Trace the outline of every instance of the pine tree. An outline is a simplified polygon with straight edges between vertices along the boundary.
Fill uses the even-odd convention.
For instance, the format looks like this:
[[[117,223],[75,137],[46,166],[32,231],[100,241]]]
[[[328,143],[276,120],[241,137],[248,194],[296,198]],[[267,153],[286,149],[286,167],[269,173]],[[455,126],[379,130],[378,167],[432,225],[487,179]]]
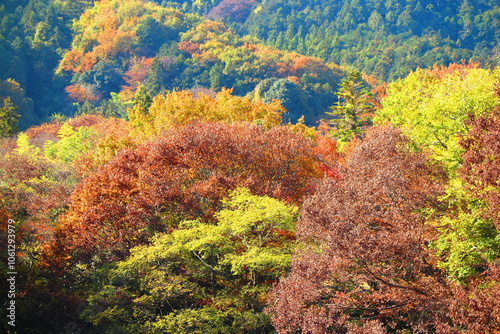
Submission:
[[[350,140],[354,137],[360,135],[365,127],[371,124],[371,116],[374,106],[372,102],[374,98],[367,83],[363,80],[361,72],[357,71],[352,71],[341,82],[340,88],[336,94],[338,98],[337,104],[331,107],[332,111],[327,113],[336,116],[331,122],[336,126],[333,135],[341,142],[345,142]]]
[[[0,110],[0,138],[9,137],[13,135],[18,132],[18,122],[20,115],[16,112],[19,108],[13,104],[10,97],[7,97],[3,102],[4,106]]]

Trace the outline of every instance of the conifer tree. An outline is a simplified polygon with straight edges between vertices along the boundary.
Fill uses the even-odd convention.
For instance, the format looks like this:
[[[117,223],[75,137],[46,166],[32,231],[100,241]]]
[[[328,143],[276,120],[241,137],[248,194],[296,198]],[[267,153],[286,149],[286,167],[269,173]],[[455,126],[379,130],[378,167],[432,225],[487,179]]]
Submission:
[[[13,104],[10,97],[7,97],[3,102],[4,106],[0,110],[0,138],[5,137],[9,137],[18,132],[18,122],[20,115],[16,112],[19,108]]]
[[[340,88],[336,94],[338,98],[337,104],[331,107],[331,112],[327,113],[336,117],[331,122],[335,125],[334,136],[341,142],[345,142],[350,140],[354,137],[360,135],[365,127],[371,124],[371,114],[374,108],[373,101],[374,97],[365,81],[363,80],[361,72],[357,71],[352,71],[341,82]]]

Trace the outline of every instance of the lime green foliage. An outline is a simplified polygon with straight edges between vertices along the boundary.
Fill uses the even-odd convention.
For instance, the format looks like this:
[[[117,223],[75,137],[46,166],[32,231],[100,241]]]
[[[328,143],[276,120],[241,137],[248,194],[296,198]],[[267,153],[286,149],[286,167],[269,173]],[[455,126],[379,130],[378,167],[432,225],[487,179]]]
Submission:
[[[500,74],[500,68],[494,71],[478,68],[457,70],[439,77],[437,71],[422,70],[420,69],[412,73],[405,78],[389,84],[387,91],[388,95],[382,101],[383,108],[378,111],[373,121],[377,124],[392,123],[404,130],[407,135],[419,145],[431,150],[433,158],[443,162],[450,176],[454,178],[461,162],[460,155],[462,151],[458,143],[460,136],[467,133],[464,123],[468,113],[480,115],[494,108],[496,104],[494,89]]]
[[[435,251],[440,260],[437,265],[446,271],[451,279],[464,283],[467,277],[477,274],[477,269],[486,263],[490,262],[495,260],[500,249],[500,236],[491,220],[484,219],[481,214],[484,209],[484,203],[473,198],[463,199],[463,206],[456,215],[443,217],[438,223],[437,227],[440,234],[440,238],[430,245]]]
[[[15,151],[18,155],[25,155],[29,157],[34,158],[40,153],[40,149],[34,145],[30,144],[28,135],[27,134],[23,132],[18,135],[18,138],[16,142],[17,146],[17,150],[16,148]]]
[[[58,159],[65,163],[69,163],[77,158],[77,157],[91,149],[94,145],[97,137],[96,133],[92,128],[86,127],[81,127],[75,131],[68,123],[64,123],[58,133],[59,141],[55,143],[49,140],[44,144],[45,154],[48,158]]]
[[[102,333],[115,333],[119,332],[136,333],[241,333],[255,330],[260,333],[271,332],[268,316],[262,313],[268,291],[272,282],[276,281],[288,268],[294,248],[293,231],[298,208],[266,196],[253,196],[246,187],[233,191],[223,203],[223,209],[216,214],[217,224],[209,224],[186,220],[176,231],[154,237],[151,244],[134,248],[127,260],[118,263],[115,268],[103,273],[109,283],[89,298],[90,308],[85,311],[85,317],[96,325]]]
[[[203,334],[243,333],[250,328],[263,328],[269,321],[267,315],[263,314],[255,314],[251,312],[241,312],[236,310],[226,311],[211,307],[205,307],[201,309],[185,309],[174,312],[163,317],[159,320],[150,324],[151,333],[178,333]],[[230,318],[237,319],[231,323],[224,320]]]

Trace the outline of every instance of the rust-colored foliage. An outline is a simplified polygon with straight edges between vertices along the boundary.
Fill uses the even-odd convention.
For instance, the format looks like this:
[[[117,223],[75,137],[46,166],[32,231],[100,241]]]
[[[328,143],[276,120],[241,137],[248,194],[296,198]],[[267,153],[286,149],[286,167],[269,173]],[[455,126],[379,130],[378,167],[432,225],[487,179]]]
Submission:
[[[51,239],[53,226],[57,215],[65,209],[73,188],[71,172],[58,165],[54,165],[41,156],[32,156],[9,153],[0,158],[0,179],[2,183],[0,190],[0,209],[8,210],[16,220],[23,223],[20,227],[18,235],[24,239],[22,247],[27,248],[36,246]]]
[[[432,265],[433,259],[425,244],[434,237],[433,232],[424,222],[424,217],[419,210],[431,204],[443,190],[443,172],[429,165],[423,154],[411,152],[408,146],[408,140],[395,128],[381,127],[368,130],[366,137],[352,150],[340,172],[340,178],[325,178],[317,193],[305,201],[297,230],[297,236],[303,245],[295,256],[290,275],[279,283],[272,293],[269,311],[278,333],[383,333],[390,331],[407,329],[416,332],[423,333],[432,331],[435,325],[441,323],[442,312],[446,305],[447,288],[443,280],[444,276]]]
[[[454,297],[451,303],[450,314],[457,324],[469,329],[473,333],[500,333],[500,269],[497,264],[493,264],[484,274],[471,280],[467,286],[456,286],[454,293]]]
[[[236,122],[240,121],[258,122],[267,128],[279,125],[281,121],[281,115],[285,110],[278,101],[274,101],[268,104],[252,101],[248,98],[231,95],[232,90],[228,89],[223,89],[214,96],[211,96],[205,92],[201,91],[196,92],[186,91],[182,91],[170,93],[164,96],[161,94],[155,97],[147,114],[142,113],[140,109],[133,109],[129,111],[129,117],[131,124],[136,126],[146,133],[160,134],[165,131],[177,126],[183,126],[196,120],[210,122]]]
[[[52,122],[48,123],[44,123],[38,126],[35,126],[31,127],[25,131],[29,138],[32,139],[49,136],[58,138],[57,137],[58,132],[62,124],[59,122]]]
[[[463,164],[461,170],[461,175],[467,182],[472,191],[487,201],[489,212],[488,218],[492,219],[496,226],[497,230],[500,230],[500,193],[498,189],[500,177],[500,106],[499,106],[488,115],[476,117],[472,116],[466,121],[466,125],[471,128],[467,137],[462,140],[461,144],[465,151],[463,155]],[[500,86],[497,91],[497,95],[500,99]]]
[[[145,144],[134,150],[126,150],[81,183],[73,194],[69,213],[62,219],[57,232],[57,239],[46,254],[46,259],[55,264],[66,256],[72,257],[70,263],[93,260],[98,262],[121,259],[127,254],[130,247],[144,243],[153,231],[162,231],[175,226],[180,220],[200,218],[206,221],[211,221],[223,198],[228,195],[229,190],[242,186],[247,187],[255,194],[272,196],[298,203],[310,190],[311,182],[321,176],[312,151],[313,142],[298,134],[293,134],[285,127],[277,127],[267,131],[261,126],[246,124],[195,123]]]
[[[179,50],[185,52],[190,55],[197,54],[201,53],[199,48],[200,44],[198,43],[193,43],[185,41],[181,41],[180,43],[179,41],[178,48]]]
[[[77,84],[73,84],[66,87],[65,90],[68,94],[70,98],[79,102],[84,102],[88,100],[90,101],[94,101],[100,98],[101,96],[94,94],[93,93],[88,91],[85,87],[82,86]]]
[[[428,71],[435,75],[438,79],[442,79],[446,76],[453,73],[457,72],[466,74],[468,70],[473,69],[480,68],[481,64],[473,61],[467,63],[464,59],[460,64],[456,63],[452,63],[447,66],[434,65],[433,69]]]
[[[93,126],[100,123],[105,121],[107,119],[101,115],[85,114],[78,117],[73,118],[68,121],[68,124],[75,129],[77,129],[82,126],[87,127]]]

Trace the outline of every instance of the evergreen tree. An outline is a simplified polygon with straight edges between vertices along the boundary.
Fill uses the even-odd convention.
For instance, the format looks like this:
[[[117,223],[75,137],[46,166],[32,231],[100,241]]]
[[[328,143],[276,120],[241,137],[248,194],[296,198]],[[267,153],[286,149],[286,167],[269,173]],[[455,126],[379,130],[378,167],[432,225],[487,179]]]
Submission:
[[[339,89],[337,93],[338,100],[337,104],[331,107],[332,111],[327,113],[336,117],[331,122],[335,125],[334,136],[341,142],[349,141],[355,136],[359,136],[363,131],[365,127],[371,124],[371,114],[374,108],[373,101],[374,97],[369,88],[368,84],[363,80],[362,75],[359,71],[352,71],[342,81]]]
[[[18,126],[17,126],[20,115],[16,112],[19,108],[12,103],[10,97],[7,97],[3,102],[4,106],[0,110],[0,138],[5,137],[9,137],[15,134],[18,130]]]

